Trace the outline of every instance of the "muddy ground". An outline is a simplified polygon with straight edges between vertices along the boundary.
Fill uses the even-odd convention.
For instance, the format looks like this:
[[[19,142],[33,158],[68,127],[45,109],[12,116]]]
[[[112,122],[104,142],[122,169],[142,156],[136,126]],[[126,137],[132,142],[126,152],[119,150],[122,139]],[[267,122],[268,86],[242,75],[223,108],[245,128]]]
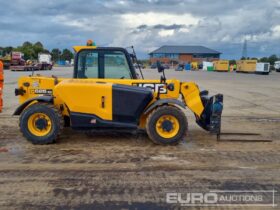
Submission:
[[[273,73],[268,76],[245,74],[205,72],[176,72],[170,69],[167,73],[168,78],[177,78],[184,81],[195,81],[205,89],[209,89],[212,94],[220,92],[225,95],[225,103],[222,128],[223,132],[248,132],[259,133],[259,136],[245,136],[221,137],[225,140],[248,140],[246,141],[217,141],[215,136],[212,136],[197,126],[191,113],[187,111],[189,126],[189,131],[184,141],[177,146],[157,146],[150,142],[145,132],[141,131],[133,133],[95,133],[90,136],[67,128],[56,144],[37,146],[31,144],[24,139],[18,129],[18,118],[11,115],[18,103],[13,93],[18,75],[27,75],[31,73],[11,72],[5,71],[4,103],[5,107],[0,116],[0,209],[174,209],[186,208],[178,204],[166,205],[166,193],[173,192],[183,193],[204,192],[211,190],[276,190],[275,204],[279,204],[274,209],[279,208],[280,202],[279,192],[280,186],[280,73]],[[72,70],[68,68],[57,68],[53,71],[39,72],[43,74],[53,74],[65,77],[71,77]],[[159,78],[158,74],[153,70],[144,70],[145,78]],[[253,140],[271,140],[271,142],[247,142]],[[251,209],[268,209],[272,207],[251,207]],[[233,207],[219,207],[223,209],[229,209]],[[244,205],[238,208],[247,209]],[[268,192],[265,197],[270,197]]]

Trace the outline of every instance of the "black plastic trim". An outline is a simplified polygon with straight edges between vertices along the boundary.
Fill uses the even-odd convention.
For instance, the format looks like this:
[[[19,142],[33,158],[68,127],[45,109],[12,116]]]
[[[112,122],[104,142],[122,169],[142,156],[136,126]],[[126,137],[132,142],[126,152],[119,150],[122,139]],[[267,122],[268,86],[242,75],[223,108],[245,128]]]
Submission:
[[[42,102],[53,103],[53,96],[40,96],[38,97],[32,98],[27,100],[18,107],[13,114],[14,115],[20,115],[25,108],[32,102],[35,101]]]
[[[185,104],[182,102],[178,100],[174,99],[160,99],[158,100],[148,107],[146,109],[144,112],[144,114],[146,114],[158,106],[164,105],[167,104],[172,104],[177,105],[183,108],[184,109],[186,108]]]
[[[118,128],[137,129],[137,125],[134,123],[130,123],[116,122],[112,121],[104,120],[95,115],[89,114],[79,113],[75,112],[71,112],[70,114],[71,126],[73,129],[77,129],[82,130],[90,129],[107,128],[107,129]]]
[[[113,102],[112,106],[113,110],[113,121],[121,122],[134,123],[138,124],[141,116],[144,110],[152,100],[153,98],[153,93],[151,89],[140,87],[116,84],[112,86],[113,98]]]

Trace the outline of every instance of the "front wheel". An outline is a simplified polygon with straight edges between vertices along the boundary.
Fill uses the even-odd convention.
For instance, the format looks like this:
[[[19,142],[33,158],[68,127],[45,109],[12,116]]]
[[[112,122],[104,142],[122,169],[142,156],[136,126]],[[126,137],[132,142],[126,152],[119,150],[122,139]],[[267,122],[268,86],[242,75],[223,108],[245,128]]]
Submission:
[[[60,112],[51,104],[35,103],[26,108],[21,115],[20,120],[20,129],[26,139],[30,141],[34,144],[46,144],[53,143],[57,139],[61,132],[63,128],[63,118]]]
[[[182,141],[187,131],[187,119],[184,113],[179,109],[175,107],[171,106],[162,106],[157,108],[156,108],[148,117],[146,125],[146,129],[149,137],[153,142],[157,144],[168,145],[172,145],[177,144],[181,141]]]

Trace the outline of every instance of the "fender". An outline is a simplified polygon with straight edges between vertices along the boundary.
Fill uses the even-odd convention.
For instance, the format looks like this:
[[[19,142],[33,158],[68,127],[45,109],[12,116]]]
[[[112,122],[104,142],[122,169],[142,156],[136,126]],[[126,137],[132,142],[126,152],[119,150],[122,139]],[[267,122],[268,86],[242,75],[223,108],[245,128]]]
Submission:
[[[162,99],[158,100],[145,109],[144,114],[146,114],[155,108],[155,107],[160,106],[166,104],[170,104],[177,105],[183,108],[184,109],[186,108],[185,104],[182,102],[178,100],[174,99]]]
[[[40,96],[38,97],[32,98],[27,100],[18,107],[13,114],[14,115],[20,115],[25,108],[31,103],[34,101],[42,102],[53,103],[53,96]]]

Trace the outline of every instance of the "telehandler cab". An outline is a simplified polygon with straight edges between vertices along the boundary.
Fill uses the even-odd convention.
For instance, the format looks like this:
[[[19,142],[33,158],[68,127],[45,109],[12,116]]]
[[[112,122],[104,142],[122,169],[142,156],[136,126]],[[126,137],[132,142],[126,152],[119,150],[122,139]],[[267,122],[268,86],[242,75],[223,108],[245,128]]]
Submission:
[[[182,82],[176,79],[166,80],[164,73],[164,68],[158,63],[158,70],[164,74],[159,80],[151,80],[139,79],[134,68],[131,55],[123,48],[87,46],[75,46],[75,62],[73,78],[64,78],[36,76],[21,77],[18,82],[18,87],[14,93],[19,96],[20,105],[13,114],[20,115],[19,126],[25,138],[35,144],[42,144],[53,143],[60,135],[64,126],[70,126],[74,129],[82,130],[107,129],[146,129],[149,138],[156,144],[169,145],[177,144],[183,139],[187,131],[187,119],[183,111],[187,107],[195,114],[197,124],[207,131],[218,134],[220,130],[223,105],[223,95],[218,94],[209,98],[208,91],[200,91],[197,85],[193,82]]]

